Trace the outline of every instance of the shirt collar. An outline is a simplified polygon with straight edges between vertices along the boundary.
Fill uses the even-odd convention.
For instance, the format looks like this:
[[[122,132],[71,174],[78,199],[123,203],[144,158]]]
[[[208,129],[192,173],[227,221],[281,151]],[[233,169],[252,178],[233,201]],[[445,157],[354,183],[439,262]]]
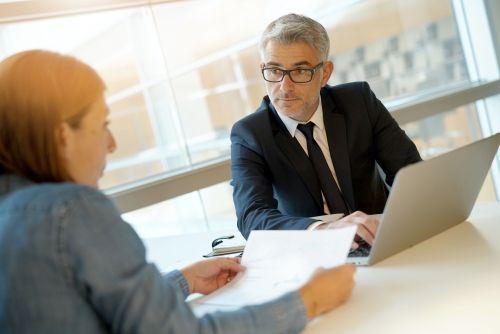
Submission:
[[[282,121],[292,137],[295,137],[295,132],[296,134],[297,127],[300,122],[289,117],[283,114],[277,109],[275,110]],[[322,130],[324,130],[323,113],[321,100],[320,96],[318,106],[316,110],[308,122],[312,122]]]

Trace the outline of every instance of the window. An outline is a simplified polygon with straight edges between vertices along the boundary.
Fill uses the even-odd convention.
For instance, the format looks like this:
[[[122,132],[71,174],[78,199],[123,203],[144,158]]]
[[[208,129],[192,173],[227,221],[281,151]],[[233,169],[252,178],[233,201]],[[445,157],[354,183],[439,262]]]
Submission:
[[[331,36],[331,56],[336,66],[331,85],[366,79],[379,98],[393,106],[408,98],[422,99],[435,90],[444,90],[499,79],[498,60],[490,26],[500,19],[494,11],[485,9],[495,5],[494,1],[374,0],[309,1],[245,0],[143,1],[103,1],[99,7],[89,7],[79,2],[73,6],[49,0],[27,10],[21,1],[0,5],[0,58],[22,50],[40,48],[73,54],[97,69],[107,84],[107,98],[111,111],[111,128],[118,142],[118,149],[110,158],[100,187],[111,192],[128,185],[147,184],[153,179],[166,178],[230,156],[229,132],[234,122],[257,108],[265,91],[259,68],[260,61],[257,46],[261,32],[270,21],[289,12],[303,13],[320,21]],[[228,182],[164,202],[143,211],[145,219],[140,219],[141,210],[126,215],[141,230],[140,224],[146,224],[145,234],[186,233],[236,224]],[[424,156],[436,154],[500,130],[500,96],[495,96],[404,126],[418,144]],[[160,207],[168,211],[169,228],[155,226]],[[500,189],[500,170],[497,163],[492,178]],[[222,200],[212,202],[214,196],[221,196]]]
[[[226,182],[225,182],[190,193],[146,207],[123,214],[123,219],[132,224],[140,236],[144,238],[149,238],[209,231],[221,231],[235,229],[236,217],[232,201],[232,187]]]
[[[482,138],[480,122],[476,103],[471,103],[424,119],[406,124],[403,128],[416,145],[421,155],[424,160],[443,153]],[[492,174],[498,167],[498,158],[493,164],[492,172],[489,173],[479,195],[478,201],[496,201],[496,194]]]

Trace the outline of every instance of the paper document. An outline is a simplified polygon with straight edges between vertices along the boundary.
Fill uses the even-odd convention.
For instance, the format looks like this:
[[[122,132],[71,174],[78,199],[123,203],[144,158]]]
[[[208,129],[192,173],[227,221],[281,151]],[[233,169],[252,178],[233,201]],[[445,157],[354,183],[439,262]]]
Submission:
[[[241,306],[269,301],[289,291],[300,288],[319,267],[330,268],[345,263],[357,226],[353,225],[345,228],[317,231],[252,231],[247,242],[241,263],[246,267],[246,271],[238,275],[231,283],[209,295],[192,301],[196,303],[226,306]]]

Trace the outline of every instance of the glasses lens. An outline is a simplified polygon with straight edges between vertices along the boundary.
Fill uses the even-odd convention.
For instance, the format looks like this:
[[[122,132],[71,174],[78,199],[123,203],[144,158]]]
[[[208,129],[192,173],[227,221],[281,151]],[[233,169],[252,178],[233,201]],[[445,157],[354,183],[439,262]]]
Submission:
[[[297,69],[290,71],[290,74],[291,78],[294,82],[301,83],[308,82],[312,80],[313,71],[309,69]]]
[[[263,72],[264,78],[268,81],[277,82],[281,81],[283,76],[283,72],[279,69],[271,68],[267,68],[263,70]]]

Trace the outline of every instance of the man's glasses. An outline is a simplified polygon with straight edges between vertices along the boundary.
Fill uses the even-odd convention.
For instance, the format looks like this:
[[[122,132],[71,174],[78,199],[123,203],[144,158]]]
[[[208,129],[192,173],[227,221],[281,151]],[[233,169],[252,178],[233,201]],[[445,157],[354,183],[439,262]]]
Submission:
[[[284,79],[285,75],[288,75],[292,82],[297,83],[306,83],[312,81],[315,72],[324,64],[321,62],[312,68],[298,68],[290,70],[286,70],[275,67],[266,67],[261,69],[264,80],[275,83],[280,82]]]

